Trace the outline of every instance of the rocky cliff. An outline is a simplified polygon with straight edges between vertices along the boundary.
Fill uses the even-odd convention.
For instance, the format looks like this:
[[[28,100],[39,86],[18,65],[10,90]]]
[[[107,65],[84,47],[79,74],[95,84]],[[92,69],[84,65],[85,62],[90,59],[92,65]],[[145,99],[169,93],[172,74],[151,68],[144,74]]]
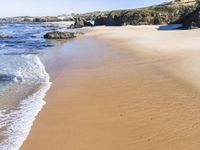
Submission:
[[[112,11],[107,15],[97,16],[95,20],[95,25],[102,25],[113,26],[132,25],[151,25],[164,24],[168,24],[176,21],[186,16],[192,12],[196,9],[196,5],[187,5],[180,3],[176,4],[178,3],[170,2],[172,3],[167,3],[159,5],[143,8],[139,9],[127,10],[120,10]]]
[[[183,25],[182,29],[187,29],[200,28],[200,7],[197,8],[197,9],[184,17],[179,19],[176,23],[179,23]]]

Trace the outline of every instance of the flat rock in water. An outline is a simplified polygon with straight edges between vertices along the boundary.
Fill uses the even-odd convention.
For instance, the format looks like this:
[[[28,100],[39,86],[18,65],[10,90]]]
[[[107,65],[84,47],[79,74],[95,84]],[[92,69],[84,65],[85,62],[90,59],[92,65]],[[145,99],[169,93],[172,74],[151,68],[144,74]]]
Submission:
[[[0,38],[12,38],[10,36],[6,35],[0,35]]]
[[[44,35],[44,38],[49,39],[69,39],[74,38],[78,35],[75,33],[69,32],[65,32],[53,31],[55,32],[50,32]]]

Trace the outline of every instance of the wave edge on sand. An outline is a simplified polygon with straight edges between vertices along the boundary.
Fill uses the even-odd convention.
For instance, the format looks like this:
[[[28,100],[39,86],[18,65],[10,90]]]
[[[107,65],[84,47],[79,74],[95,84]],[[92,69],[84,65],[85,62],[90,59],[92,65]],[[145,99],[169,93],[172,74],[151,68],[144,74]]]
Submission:
[[[19,56],[24,58],[26,61],[24,67],[27,67],[27,72],[21,72],[22,83],[21,84],[28,82],[30,84],[32,83],[36,85],[34,85],[30,95],[26,95],[24,99],[20,101],[16,108],[12,108],[12,106],[10,109],[6,108],[1,110],[0,113],[1,122],[0,125],[1,129],[5,128],[5,130],[1,132],[1,137],[5,137],[0,143],[0,149],[3,150],[18,150],[21,146],[27,137],[31,129],[32,125],[38,114],[42,109],[46,102],[43,99],[45,96],[51,85],[50,78],[48,74],[45,69],[45,68],[40,59],[38,56],[30,55],[26,55],[24,56]],[[23,90],[28,86],[26,83],[25,85],[20,91],[16,91],[16,95],[19,92],[23,94]],[[34,69],[40,72],[39,73],[31,72]],[[33,73],[34,77],[29,75]],[[20,71],[25,71],[24,68]]]

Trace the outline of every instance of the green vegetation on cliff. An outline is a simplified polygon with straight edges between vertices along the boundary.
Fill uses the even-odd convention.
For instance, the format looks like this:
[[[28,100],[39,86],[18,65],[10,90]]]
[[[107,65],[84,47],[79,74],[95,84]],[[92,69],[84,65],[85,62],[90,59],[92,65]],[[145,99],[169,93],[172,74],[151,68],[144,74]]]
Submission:
[[[189,14],[195,10],[196,9],[196,5],[187,5],[181,4],[167,3],[165,4],[157,5],[144,8],[128,10],[117,10],[111,11],[108,15],[100,16],[96,17],[95,21],[95,25],[105,25],[112,26],[131,25],[148,25],[163,24],[167,24],[172,23]]]

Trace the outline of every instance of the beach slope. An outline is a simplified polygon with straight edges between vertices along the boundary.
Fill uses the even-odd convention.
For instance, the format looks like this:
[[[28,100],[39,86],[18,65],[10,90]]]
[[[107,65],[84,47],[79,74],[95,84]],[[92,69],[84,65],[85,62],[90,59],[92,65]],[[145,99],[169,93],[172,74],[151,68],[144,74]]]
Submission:
[[[199,91],[200,85],[199,67],[200,63],[200,30],[182,31],[158,31],[156,26],[128,27],[99,27],[90,29],[82,37],[64,44],[59,48],[53,50],[47,55],[43,59],[47,72],[50,74],[53,84],[45,99],[47,103],[35,121],[29,136],[20,150],[130,150],[196,150],[200,148],[200,95]]]

